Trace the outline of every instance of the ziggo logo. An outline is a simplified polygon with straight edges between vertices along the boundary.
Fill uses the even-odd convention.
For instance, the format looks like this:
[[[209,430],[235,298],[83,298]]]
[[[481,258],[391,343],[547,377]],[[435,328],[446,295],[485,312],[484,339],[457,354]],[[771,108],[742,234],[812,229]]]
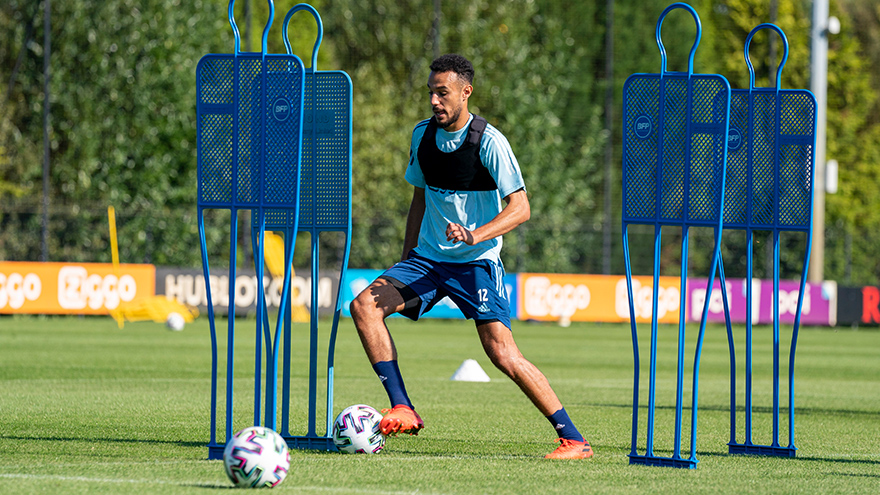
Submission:
[[[135,279],[130,275],[123,275],[117,278],[116,275],[111,274],[104,276],[89,273],[84,267],[76,266],[66,266],[59,269],[58,280],[58,304],[64,309],[83,309],[87,306],[94,311],[104,307],[110,310],[117,308],[121,302],[129,302],[135,298],[137,291],[137,285]]]
[[[130,275],[116,276],[112,274],[104,276],[97,274],[89,274],[85,268],[80,266],[65,266],[58,271],[58,294],[57,303],[63,309],[75,310],[89,308],[93,310],[117,308],[121,303],[133,300],[137,292],[136,280]],[[0,308],[20,309],[28,302],[36,301],[42,296],[43,282],[39,275],[32,273],[23,274],[13,272],[8,274],[0,273]]]
[[[637,318],[651,319],[653,310],[652,305],[653,289],[651,285],[642,286],[641,281],[632,278],[634,313]],[[680,290],[676,287],[658,287],[658,305],[657,318],[663,318],[667,313],[677,311],[680,307]],[[617,281],[616,289],[615,308],[618,317],[629,319],[629,305],[626,278]]]
[[[0,272],[0,309],[4,308],[8,306],[13,309],[18,309],[22,307],[26,301],[34,301],[40,296],[42,289],[42,281],[36,274],[30,273],[24,275],[17,273],[4,274]]]
[[[585,285],[561,284],[552,284],[549,278],[532,276],[527,279],[524,285],[524,305],[527,313],[537,317],[549,316],[556,317],[570,317],[580,310],[584,310],[589,306],[591,299],[590,289]]]

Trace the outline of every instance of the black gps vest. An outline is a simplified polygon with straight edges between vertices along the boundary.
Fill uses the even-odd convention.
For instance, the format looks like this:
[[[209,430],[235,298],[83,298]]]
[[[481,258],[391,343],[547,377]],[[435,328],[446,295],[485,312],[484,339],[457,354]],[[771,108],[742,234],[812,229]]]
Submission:
[[[427,186],[437,189],[460,191],[492,191],[497,189],[497,184],[480,159],[480,144],[487,122],[484,118],[474,115],[469,127],[466,138],[456,150],[448,153],[440,151],[436,144],[436,135],[438,127],[434,116],[429,120],[417,152],[420,167],[424,175]]]

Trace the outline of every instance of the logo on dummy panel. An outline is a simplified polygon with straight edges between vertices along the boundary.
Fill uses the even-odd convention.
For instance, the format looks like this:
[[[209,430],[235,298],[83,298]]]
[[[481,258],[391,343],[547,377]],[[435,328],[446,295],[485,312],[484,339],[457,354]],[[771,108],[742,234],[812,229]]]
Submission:
[[[280,122],[284,122],[290,117],[291,111],[291,106],[288,100],[282,97],[277,99],[272,106],[272,114],[275,119]]]
[[[738,149],[742,144],[742,133],[738,128],[734,127],[730,127],[728,134],[727,144],[728,150],[734,151]]]
[[[336,116],[334,110],[321,109],[317,109],[312,112],[305,112],[303,116],[303,134],[312,134],[313,132],[322,137],[331,137],[335,134]]]
[[[637,117],[634,124],[634,130],[636,134],[639,138],[644,139],[650,136],[652,132],[652,123],[650,118],[646,115],[642,115]]]

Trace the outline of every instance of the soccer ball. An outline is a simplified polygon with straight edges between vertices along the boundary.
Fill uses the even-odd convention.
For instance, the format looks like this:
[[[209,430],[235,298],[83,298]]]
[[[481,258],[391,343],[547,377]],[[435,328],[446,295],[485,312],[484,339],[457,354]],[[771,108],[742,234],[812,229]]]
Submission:
[[[167,317],[166,321],[166,325],[169,330],[176,331],[182,331],[185,325],[185,321],[184,317],[180,314],[175,312],[171,312]]]
[[[338,415],[333,425],[332,434],[333,442],[341,453],[365,453],[372,454],[380,452],[385,446],[385,437],[380,430],[380,423],[383,416],[375,409],[367,405],[360,404],[347,407]]]
[[[226,473],[233,484],[239,487],[274,487],[281,483],[285,478],[289,469],[290,461],[289,451],[285,440],[277,433],[271,429],[258,426],[246,428],[238,432],[227,442],[223,456]]]

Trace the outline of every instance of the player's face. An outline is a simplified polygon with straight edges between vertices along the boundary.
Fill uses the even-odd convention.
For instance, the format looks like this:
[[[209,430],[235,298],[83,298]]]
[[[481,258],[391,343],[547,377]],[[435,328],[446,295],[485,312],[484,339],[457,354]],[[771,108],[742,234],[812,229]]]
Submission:
[[[431,107],[437,122],[440,127],[450,132],[459,130],[466,124],[469,117],[467,110],[467,101],[473,90],[472,86],[464,81],[454,72],[445,72],[437,73],[432,71],[429,76],[428,85]]]

